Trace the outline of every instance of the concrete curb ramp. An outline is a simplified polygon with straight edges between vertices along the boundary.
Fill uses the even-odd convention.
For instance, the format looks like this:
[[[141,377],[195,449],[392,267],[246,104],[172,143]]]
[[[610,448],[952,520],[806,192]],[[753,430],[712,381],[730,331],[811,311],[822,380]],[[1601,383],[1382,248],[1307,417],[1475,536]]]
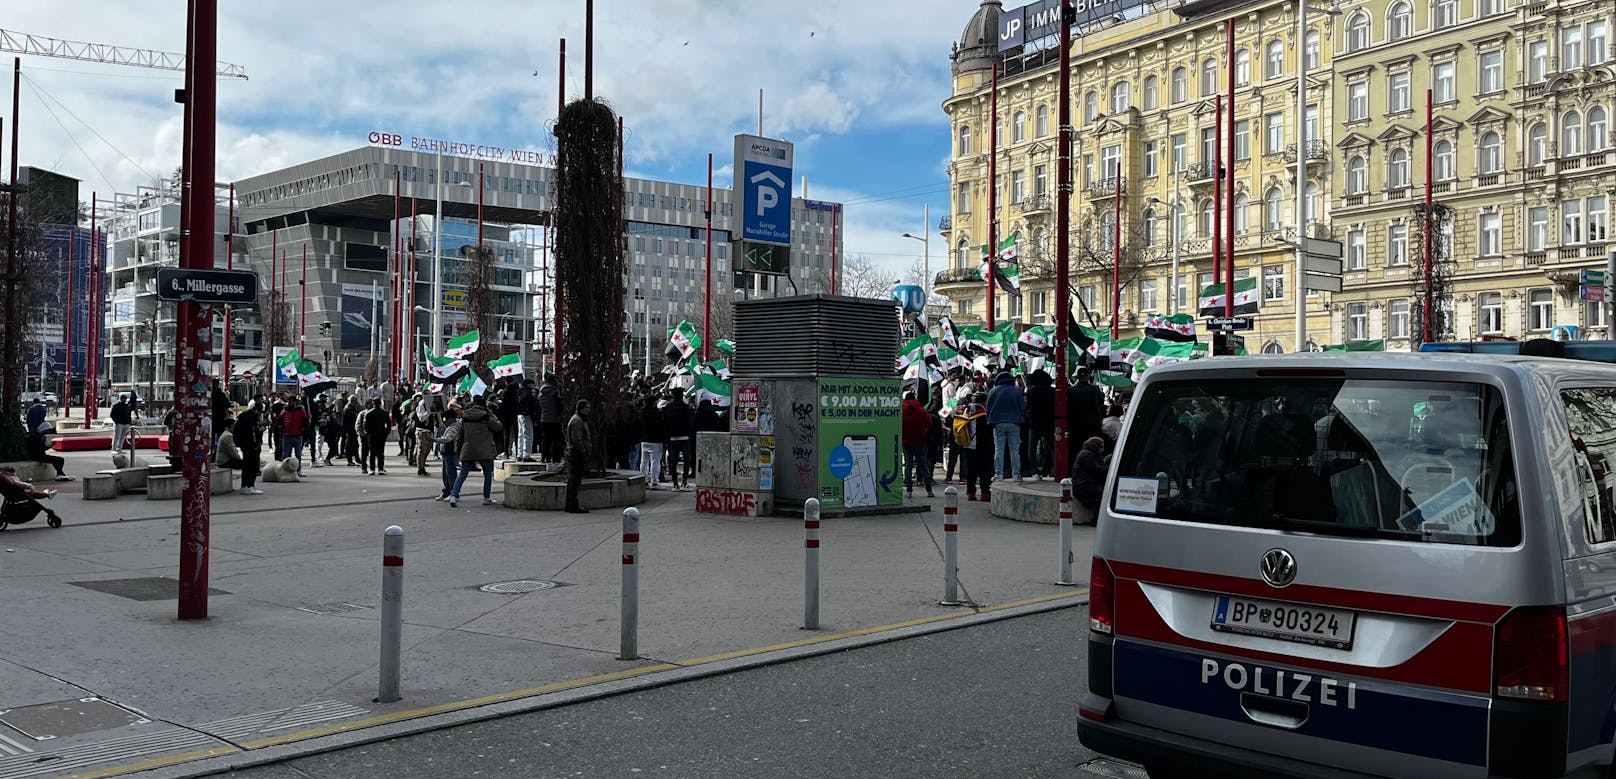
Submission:
[[[703,678],[919,636],[1087,604],[1087,587],[978,609],[970,613],[942,613],[905,622],[807,638],[800,641],[731,652],[691,660],[661,663],[533,688],[411,710],[404,710],[229,746],[187,752],[80,774],[80,779],[134,774],[144,779],[181,779],[214,775],[390,739],[419,734]]]

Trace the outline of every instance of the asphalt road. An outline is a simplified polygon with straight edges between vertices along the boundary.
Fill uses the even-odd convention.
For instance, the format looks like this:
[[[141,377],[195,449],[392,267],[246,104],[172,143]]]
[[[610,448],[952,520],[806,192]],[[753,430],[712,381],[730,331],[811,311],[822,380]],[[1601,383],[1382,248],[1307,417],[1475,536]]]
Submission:
[[[697,777],[1074,777],[1093,778],[1077,766],[1095,757],[1077,743],[1075,706],[1086,656],[1085,609],[1075,607],[664,687],[644,692],[367,745],[239,772],[254,779],[291,779],[393,776],[609,777],[622,776]]]

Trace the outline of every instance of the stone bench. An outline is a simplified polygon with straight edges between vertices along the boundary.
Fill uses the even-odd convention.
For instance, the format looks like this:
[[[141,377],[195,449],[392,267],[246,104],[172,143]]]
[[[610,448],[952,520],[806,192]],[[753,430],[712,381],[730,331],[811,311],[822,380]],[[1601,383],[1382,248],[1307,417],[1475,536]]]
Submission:
[[[95,475],[110,477],[116,481],[119,494],[134,492],[146,489],[148,479],[153,473],[152,466],[138,466],[136,467],[98,471]]]
[[[1010,480],[992,482],[992,496],[990,512],[995,517],[1031,523],[1058,524],[1061,491],[1058,481],[1047,479],[1041,481],[1017,482]],[[1086,524],[1078,522],[1074,500],[1074,524]]]
[[[146,494],[147,500],[176,500],[182,498],[185,480],[182,474],[164,474],[166,475],[148,476]]]
[[[511,476],[504,481],[504,505],[508,508],[547,511],[559,511],[565,509],[566,477],[565,473],[549,474],[530,473]],[[612,471],[608,477],[590,477],[582,480],[579,492],[580,507],[587,509],[621,508],[643,503],[646,495],[646,482],[643,474],[632,471]]]
[[[523,474],[544,472],[549,466],[539,462],[524,462],[516,460],[504,460],[497,465],[494,477],[496,482],[504,482],[511,477]]]
[[[236,471],[230,469],[213,467],[210,472],[210,493],[214,495],[228,494],[234,492],[235,486]]]
[[[117,498],[120,493],[118,477],[111,474],[100,473],[82,477],[83,491],[82,496],[84,500],[108,500]]]

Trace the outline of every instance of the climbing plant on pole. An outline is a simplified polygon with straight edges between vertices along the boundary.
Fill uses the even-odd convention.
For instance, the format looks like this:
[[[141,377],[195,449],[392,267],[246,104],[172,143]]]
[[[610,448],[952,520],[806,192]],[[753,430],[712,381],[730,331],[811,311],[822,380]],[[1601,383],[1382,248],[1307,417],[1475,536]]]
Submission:
[[[554,213],[557,280],[563,327],[561,337],[563,361],[560,371],[568,412],[576,399],[589,399],[601,413],[616,406],[627,379],[620,355],[625,324],[624,292],[626,241],[620,194],[624,185],[619,170],[618,124],[614,112],[600,99],[583,99],[564,106],[554,128],[557,141],[557,195]]]

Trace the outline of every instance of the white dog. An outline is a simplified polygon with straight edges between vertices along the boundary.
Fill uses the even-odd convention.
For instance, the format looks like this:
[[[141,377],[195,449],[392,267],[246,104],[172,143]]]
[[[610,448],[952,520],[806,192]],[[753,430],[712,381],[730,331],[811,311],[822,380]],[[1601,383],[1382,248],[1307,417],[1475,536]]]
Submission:
[[[298,460],[294,457],[289,457],[284,460],[277,462],[272,461],[263,467],[260,480],[264,482],[273,482],[288,483],[301,481],[298,475],[299,465]]]

